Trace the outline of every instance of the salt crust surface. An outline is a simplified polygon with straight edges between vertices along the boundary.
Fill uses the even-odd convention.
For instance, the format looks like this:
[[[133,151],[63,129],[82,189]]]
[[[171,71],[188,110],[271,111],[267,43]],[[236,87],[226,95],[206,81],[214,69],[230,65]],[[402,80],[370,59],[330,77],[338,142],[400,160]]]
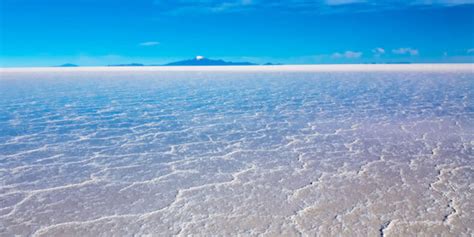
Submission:
[[[0,236],[113,236],[170,235],[315,236],[472,236],[474,225],[474,163],[473,159],[474,131],[474,76],[471,64],[463,65],[384,65],[237,67],[193,67],[0,69]]]

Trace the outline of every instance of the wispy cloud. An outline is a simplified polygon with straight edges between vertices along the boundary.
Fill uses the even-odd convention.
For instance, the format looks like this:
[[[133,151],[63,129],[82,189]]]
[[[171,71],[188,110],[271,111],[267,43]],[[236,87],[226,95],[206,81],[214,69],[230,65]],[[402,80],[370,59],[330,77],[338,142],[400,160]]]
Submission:
[[[419,55],[419,53],[418,49],[406,48],[400,48],[398,49],[394,49],[393,48],[392,53],[401,55],[405,55],[409,54],[407,55],[415,56]]]
[[[468,54],[474,54],[474,48],[471,48],[466,51]]]
[[[350,4],[363,3],[367,3],[367,1],[365,0],[324,0],[326,1],[322,1],[327,5],[333,6],[342,5]]]
[[[160,44],[160,42],[154,41],[150,41],[146,42],[143,42],[138,45],[141,46],[148,47],[155,46],[156,46]]]
[[[261,7],[262,2],[255,2],[251,0],[190,0],[155,0],[154,3],[155,6],[159,7],[160,11],[164,13],[178,14],[183,13],[189,14],[190,13],[196,14],[207,13],[211,13],[232,12],[245,10],[252,9],[257,6]]]
[[[213,13],[232,12],[249,10],[268,9],[273,9],[308,12],[318,13],[327,12],[352,11],[374,11],[392,9],[400,9],[426,6],[441,7],[446,7],[469,4],[474,4],[474,0],[408,0],[404,1],[396,0],[389,0],[385,1],[375,0],[279,0],[212,0],[154,0],[155,6],[158,6],[161,12],[184,13],[188,13],[192,12],[197,13]]]
[[[348,59],[359,58],[361,57],[363,53],[362,52],[346,51],[343,53],[341,53],[337,52],[333,54],[332,53],[332,58],[346,58]]]
[[[374,48],[372,51],[372,53],[375,55],[373,56],[379,57],[384,54],[385,54],[385,49],[383,48],[377,47],[379,48]]]
[[[474,0],[417,0],[413,1],[406,1],[412,3],[412,5],[433,5],[450,6],[461,5],[470,4],[474,4]]]

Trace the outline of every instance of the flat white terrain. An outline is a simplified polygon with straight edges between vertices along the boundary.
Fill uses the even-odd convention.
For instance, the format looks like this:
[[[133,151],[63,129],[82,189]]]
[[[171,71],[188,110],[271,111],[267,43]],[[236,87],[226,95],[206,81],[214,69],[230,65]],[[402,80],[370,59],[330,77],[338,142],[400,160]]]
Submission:
[[[133,67],[121,66],[104,67],[100,66],[96,67],[49,67],[27,68],[0,68],[0,73],[17,72],[74,72],[78,71],[91,72],[109,71],[113,72],[128,71],[145,71],[179,72],[183,71],[192,72],[200,71],[209,72],[271,72],[275,71],[288,72],[303,72],[354,71],[358,72],[391,71],[397,72],[406,71],[467,71],[474,72],[474,64],[330,64],[326,65],[273,65],[269,66],[265,65],[245,66],[137,66]]]
[[[177,235],[308,236],[474,236],[474,73],[472,64],[402,65],[243,66],[235,67],[123,67],[37,68],[12,68],[0,70],[0,236],[106,236]]]

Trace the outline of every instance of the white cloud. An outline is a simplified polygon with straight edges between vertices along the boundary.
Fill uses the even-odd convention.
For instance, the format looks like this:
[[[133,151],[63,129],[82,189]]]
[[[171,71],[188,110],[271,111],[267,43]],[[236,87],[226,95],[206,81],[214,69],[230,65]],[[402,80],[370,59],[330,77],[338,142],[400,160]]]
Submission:
[[[343,5],[359,3],[365,3],[368,1],[364,0],[325,0],[325,4],[328,5],[332,6]]]
[[[412,5],[432,5],[451,6],[467,4],[473,4],[474,2],[474,0],[414,0],[416,1],[411,1]]]
[[[404,55],[408,54],[412,56],[416,56],[420,54],[419,53],[418,49],[406,48],[401,48],[397,49],[393,49],[392,52],[395,54]]]
[[[319,13],[328,12],[353,11],[379,11],[409,8],[416,8],[422,6],[446,7],[469,4],[474,4],[474,0],[408,0],[404,1],[396,0],[387,0],[383,1],[377,0],[282,0],[278,1],[272,0],[154,0],[154,5],[159,7],[160,12],[177,14],[182,13],[215,13],[228,12],[245,11],[263,9],[274,9],[284,11],[295,11]],[[358,6],[351,7],[353,4]]]
[[[361,52],[347,51],[343,53],[341,53],[337,52],[333,54],[332,55],[333,58],[349,58],[347,59],[354,58],[359,58],[361,57],[363,53]]]
[[[161,43],[154,41],[151,41],[147,42],[143,42],[138,45],[147,47],[159,45]]]
[[[383,48],[378,47],[378,48],[373,49],[372,51],[374,55],[378,57],[384,54],[385,54],[385,49]]]
[[[160,11],[166,13],[174,15],[179,14],[192,14],[213,13],[232,12],[245,10],[250,9],[257,6],[260,7],[266,7],[265,1],[267,0],[262,0],[255,2],[255,0],[154,0],[154,5],[159,7]]]

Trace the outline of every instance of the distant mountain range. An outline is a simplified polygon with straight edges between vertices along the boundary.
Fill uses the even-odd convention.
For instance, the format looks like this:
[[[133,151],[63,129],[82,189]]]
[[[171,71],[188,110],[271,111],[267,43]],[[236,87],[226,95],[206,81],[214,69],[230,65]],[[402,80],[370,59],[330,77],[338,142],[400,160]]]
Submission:
[[[258,64],[247,62],[230,62],[222,60],[215,60],[206,58],[199,56],[195,57],[197,58],[192,59],[179,61],[166,64],[163,66],[241,66],[256,65]]]
[[[109,67],[120,66],[145,66],[144,64],[138,63],[132,63],[128,64],[118,64],[108,65]]]
[[[205,58],[201,56],[197,56],[196,58],[186,60],[178,61],[160,65],[156,64],[147,65],[140,63],[119,64],[115,64],[107,65],[109,67],[130,67],[153,66],[241,66],[262,65],[268,66],[275,65],[284,65],[279,63],[273,63],[257,64],[249,62],[234,62],[221,60],[219,59],[217,60]],[[412,62],[367,62],[366,64],[409,64]],[[70,63],[66,63],[55,67],[79,67],[78,65]]]
[[[56,67],[78,67],[78,65],[70,63],[65,63],[67,64],[63,64]]]
[[[147,65],[140,63],[119,64],[115,64],[107,65],[109,67],[122,67],[124,66],[129,67],[152,66],[243,66],[260,65],[255,63],[247,62],[233,62],[221,60],[217,60],[205,58],[201,56],[198,56],[193,59],[184,60],[180,61],[173,62],[162,65],[153,64],[151,65]],[[77,67],[79,66],[74,64],[68,63],[61,65],[57,67]],[[265,63],[264,65],[280,65],[282,64]]]

